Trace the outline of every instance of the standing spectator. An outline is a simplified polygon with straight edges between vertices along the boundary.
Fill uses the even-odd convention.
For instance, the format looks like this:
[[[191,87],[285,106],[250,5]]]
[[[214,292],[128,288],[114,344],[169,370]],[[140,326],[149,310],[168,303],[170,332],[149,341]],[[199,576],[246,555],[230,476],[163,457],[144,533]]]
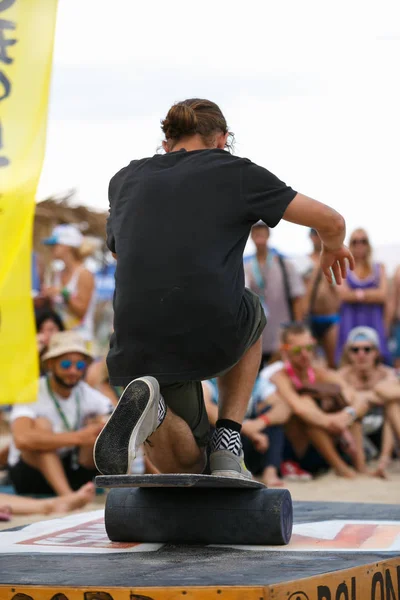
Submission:
[[[259,296],[267,317],[267,324],[262,335],[262,362],[266,364],[274,353],[278,352],[280,343],[280,324],[290,321],[302,321],[304,314],[303,302],[305,294],[305,287],[302,280],[293,263],[277,254],[273,254],[268,247],[268,243],[270,232],[269,228],[263,221],[259,221],[252,227],[251,237],[256,247],[256,255],[245,263],[246,286]]]
[[[83,259],[90,254],[84,243],[84,239],[80,231],[74,225],[59,225],[53,231],[51,237],[43,240],[44,244],[52,246],[53,258],[62,260],[64,264],[64,270],[56,273],[50,286],[42,288],[41,296],[51,299],[54,308],[61,318],[67,330],[73,330],[79,333],[84,340],[90,345],[93,339],[94,331],[95,284],[93,274],[83,266]]]
[[[393,353],[394,357],[394,366],[396,369],[400,369],[400,265],[396,270],[394,274],[389,294],[387,317],[387,330],[391,332],[395,342],[395,348]]]
[[[313,251],[310,256],[312,263],[312,268],[310,273],[306,280],[307,289],[306,300],[306,311],[311,331],[315,339],[322,347],[325,353],[327,364],[330,368],[334,368],[336,363],[335,358],[335,354],[338,334],[339,310],[340,301],[337,286],[333,284],[329,284],[323,274],[319,263],[322,245],[319,235],[315,230],[310,229],[310,238],[313,244]]]
[[[13,438],[9,455],[9,472],[11,480],[18,494],[49,494],[53,492],[61,496],[68,495],[93,479],[96,474],[93,458],[93,448],[95,441],[112,409],[109,399],[90,387],[83,381],[91,356],[86,349],[84,341],[77,333],[65,331],[52,335],[47,353],[42,358],[47,362],[48,374],[40,378],[37,402],[13,406],[10,417],[11,428]]]
[[[346,280],[338,288],[339,295],[342,301],[340,312],[339,336],[335,359],[339,361],[349,333],[354,328],[360,326],[367,326],[375,329],[378,335],[380,344],[380,352],[385,363],[391,364],[391,359],[388,347],[385,329],[385,307],[388,291],[387,276],[383,265],[372,261],[372,250],[368,236],[364,229],[356,229],[352,234],[350,240],[350,247],[355,260],[355,270],[348,272]]]

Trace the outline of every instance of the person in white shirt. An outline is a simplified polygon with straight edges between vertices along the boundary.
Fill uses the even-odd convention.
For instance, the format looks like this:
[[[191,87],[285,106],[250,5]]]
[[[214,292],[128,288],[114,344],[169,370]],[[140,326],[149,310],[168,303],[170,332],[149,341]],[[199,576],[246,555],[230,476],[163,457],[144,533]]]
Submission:
[[[113,408],[109,399],[83,381],[87,367],[92,359],[83,339],[80,335],[72,331],[55,333],[50,341],[48,350],[43,357],[47,367],[47,375],[40,378],[37,401],[29,404],[15,405],[11,412],[10,419],[13,437],[8,458],[10,478],[18,494],[46,494],[55,493],[60,496],[68,495],[93,479],[97,473],[93,460],[93,447],[96,439]]]

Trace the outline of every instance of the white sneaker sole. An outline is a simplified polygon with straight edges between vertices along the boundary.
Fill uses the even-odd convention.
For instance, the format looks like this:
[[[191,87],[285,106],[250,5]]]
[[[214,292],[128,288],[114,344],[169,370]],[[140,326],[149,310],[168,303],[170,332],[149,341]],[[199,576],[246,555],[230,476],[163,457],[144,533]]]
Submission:
[[[246,475],[236,471],[230,470],[214,470],[216,471],[212,471],[211,475],[213,476],[222,477],[235,478],[247,480],[251,480],[255,479],[251,476],[250,477]]]
[[[134,380],[128,384],[112,414],[95,442],[93,453],[95,465],[98,471],[104,475],[113,474],[129,474],[131,465],[136,455],[136,450],[157,428],[158,403],[153,401],[159,397],[159,385],[157,380],[152,377],[142,377]]]

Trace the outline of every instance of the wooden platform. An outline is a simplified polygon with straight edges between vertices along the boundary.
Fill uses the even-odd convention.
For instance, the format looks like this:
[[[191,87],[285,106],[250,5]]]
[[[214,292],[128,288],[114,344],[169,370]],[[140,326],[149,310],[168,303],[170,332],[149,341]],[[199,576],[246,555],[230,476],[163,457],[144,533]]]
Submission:
[[[77,554],[59,549],[57,554],[36,553],[0,554],[0,600],[206,600],[213,599],[258,600],[400,600],[400,506],[336,503],[323,503],[297,502],[295,506],[295,522],[297,529],[289,546],[277,549],[198,546],[177,546],[165,545],[152,552],[123,552],[104,554]],[[312,537],[316,530],[320,532],[321,537]]]

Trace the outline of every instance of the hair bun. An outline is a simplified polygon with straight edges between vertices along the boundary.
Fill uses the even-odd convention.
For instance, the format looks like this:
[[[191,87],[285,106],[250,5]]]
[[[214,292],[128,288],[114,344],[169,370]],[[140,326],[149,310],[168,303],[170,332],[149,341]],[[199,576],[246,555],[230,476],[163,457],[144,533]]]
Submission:
[[[183,103],[178,103],[172,106],[162,124],[162,129],[165,135],[166,139],[173,138],[177,138],[188,135],[193,135],[196,131],[198,122],[196,114],[193,108]]]

